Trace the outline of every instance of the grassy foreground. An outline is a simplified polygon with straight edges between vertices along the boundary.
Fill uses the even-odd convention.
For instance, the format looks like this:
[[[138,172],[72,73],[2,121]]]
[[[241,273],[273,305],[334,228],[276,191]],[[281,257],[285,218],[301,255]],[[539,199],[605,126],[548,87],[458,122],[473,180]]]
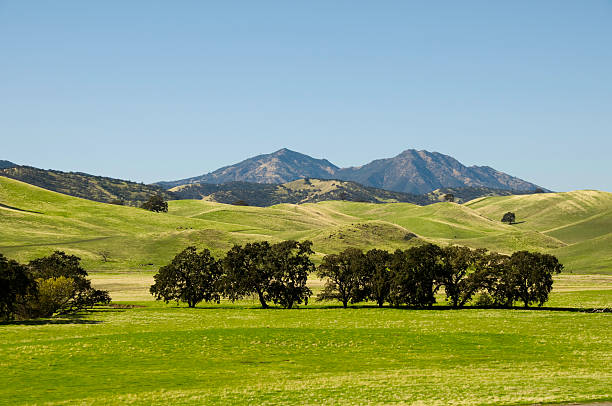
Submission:
[[[422,310],[326,307],[316,303],[293,310],[260,310],[253,302],[202,305],[195,309],[145,301],[132,303],[144,306],[127,309],[105,308],[73,318],[33,321],[0,326],[0,372],[4,380],[0,390],[0,404],[159,404],[365,404],[388,403],[411,404],[516,404],[612,401],[612,319],[610,313],[591,313],[563,310]],[[552,294],[550,305],[568,307],[611,306],[611,277],[567,277],[558,281],[558,291]]]

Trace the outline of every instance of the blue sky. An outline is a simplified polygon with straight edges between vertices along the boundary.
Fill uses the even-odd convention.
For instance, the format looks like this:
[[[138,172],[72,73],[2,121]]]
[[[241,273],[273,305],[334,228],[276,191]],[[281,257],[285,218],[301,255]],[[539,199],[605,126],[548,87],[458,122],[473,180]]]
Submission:
[[[467,165],[487,165],[558,191],[590,188],[612,190],[612,1],[311,1],[181,1],[177,2],[127,1],[0,1],[0,158],[37,167],[79,171],[146,182],[195,176],[254,155],[286,147],[344,166],[360,165],[378,158],[391,157],[410,147],[449,154]]]

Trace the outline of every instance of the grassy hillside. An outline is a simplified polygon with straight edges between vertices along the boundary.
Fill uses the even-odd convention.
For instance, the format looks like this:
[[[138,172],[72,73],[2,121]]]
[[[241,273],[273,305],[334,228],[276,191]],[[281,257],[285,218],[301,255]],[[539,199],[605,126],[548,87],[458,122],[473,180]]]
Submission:
[[[168,213],[152,213],[136,208],[99,203],[55,193],[0,176],[0,253],[23,261],[60,249],[81,256],[89,269],[116,271],[152,270],[168,262],[173,255],[189,244],[208,248],[220,256],[233,244],[253,240],[312,239],[318,260],[323,254],[340,250],[348,246],[356,246],[366,249],[376,247],[389,249],[402,248],[424,241],[482,247],[508,253],[521,249],[540,250],[557,254],[570,272],[581,273],[612,273],[612,247],[611,243],[612,193],[584,191],[568,193],[494,197],[475,200],[465,205],[439,203],[423,207],[407,203],[378,204],[338,201],[330,201],[300,205],[282,204],[265,208],[227,205],[213,202],[190,200],[170,201]],[[507,225],[499,221],[505,211],[515,211],[519,224]],[[102,262],[101,250],[108,252],[109,262]]]

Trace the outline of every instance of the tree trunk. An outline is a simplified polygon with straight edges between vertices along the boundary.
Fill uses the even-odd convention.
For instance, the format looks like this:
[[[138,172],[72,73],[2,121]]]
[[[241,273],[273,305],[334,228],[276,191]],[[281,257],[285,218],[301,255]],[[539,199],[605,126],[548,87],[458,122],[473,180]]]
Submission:
[[[265,300],[262,292],[258,292],[259,301],[260,301],[262,308],[267,309],[268,307],[268,306]]]
[[[342,301],[344,309],[345,308],[347,308],[348,303],[348,299],[343,299]]]

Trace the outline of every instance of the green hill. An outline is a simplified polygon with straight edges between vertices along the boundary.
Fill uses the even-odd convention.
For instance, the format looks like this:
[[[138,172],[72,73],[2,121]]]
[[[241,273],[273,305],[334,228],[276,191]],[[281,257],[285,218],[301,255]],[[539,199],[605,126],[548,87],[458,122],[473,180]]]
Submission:
[[[569,271],[580,273],[612,273],[612,221],[612,193],[585,191],[566,193],[482,198],[463,205],[444,203],[421,206],[405,203],[378,204],[340,201],[329,201],[299,205],[281,204],[270,207],[235,206],[200,200],[169,201],[169,213],[153,213],[137,208],[94,202],[49,191],[14,180],[0,177],[0,252],[10,257],[24,261],[60,249],[81,256],[89,269],[113,271],[152,270],[168,262],[173,255],[189,244],[209,248],[219,256],[233,244],[252,240],[313,239],[317,260],[324,254],[355,245],[364,249],[376,247],[392,249],[405,247],[425,241],[481,247],[508,253],[521,249],[540,250],[558,255]],[[507,225],[499,221],[505,211],[515,211],[519,224]],[[102,261],[102,250],[108,254],[108,262]]]

